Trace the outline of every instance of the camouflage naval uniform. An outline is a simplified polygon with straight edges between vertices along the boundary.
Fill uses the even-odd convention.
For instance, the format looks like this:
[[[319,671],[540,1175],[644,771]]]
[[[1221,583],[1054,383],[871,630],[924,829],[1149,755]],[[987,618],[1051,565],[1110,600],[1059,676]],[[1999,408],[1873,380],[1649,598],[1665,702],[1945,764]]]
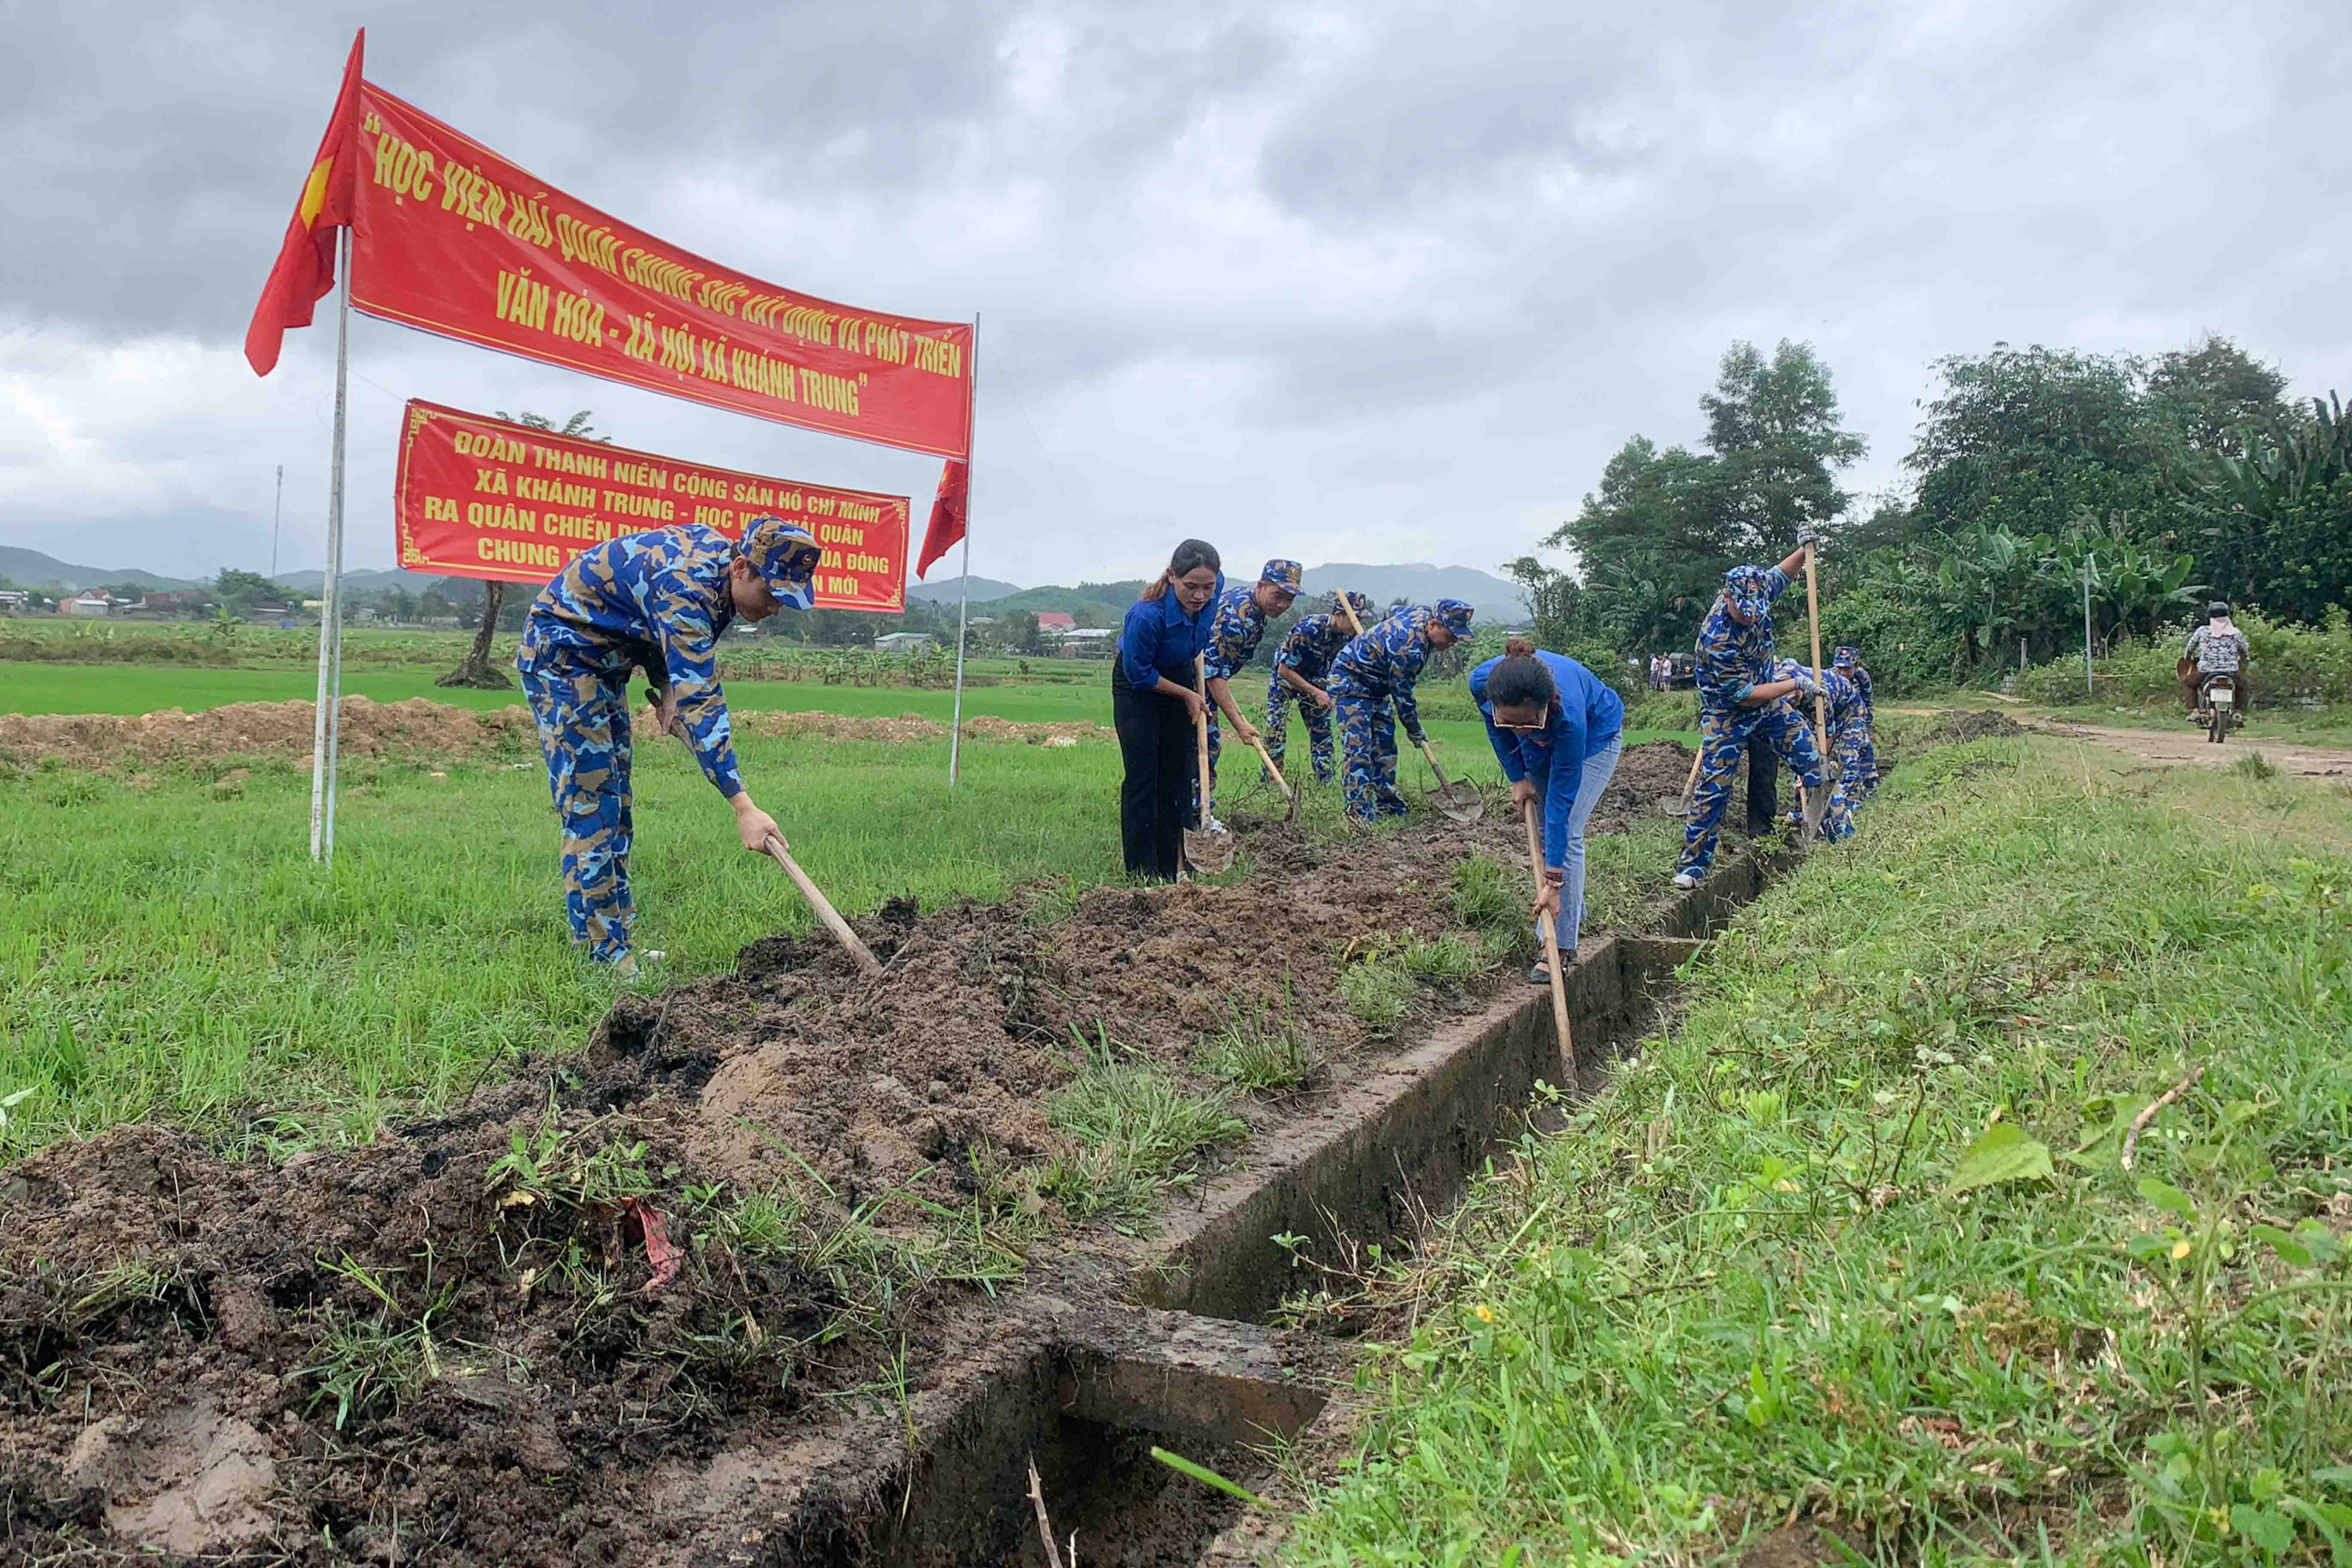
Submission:
[[[1337,607],[1334,611],[1306,616],[1293,626],[1276,655],[1276,669],[1269,681],[1265,731],[1267,752],[1278,769],[1285,762],[1288,704],[1297,701],[1308,733],[1314,777],[1328,785],[1336,776],[1331,724],[1328,711],[1285,682],[1280,672],[1286,667],[1311,684],[1320,686],[1327,680],[1333,657],[1352,635]],[[1360,621],[1371,611],[1368,597],[1351,593],[1349,599]]]
[[[1701,703],[1702,757],[1677,871],[1703,879],[1710,868],[1733,779],[1750,737],[1759,734],[1808,790],[1819,790],[1824,783],[1822,761],[1810,727],[1785,698],[1748,708],[1740,703],[1755,686],[1776,679],[1770,604],[1790,585],[1790,578],[1777,567],[1741,566],[1727,574],[1725,597],[1736,596],[1758,611],[1752,623],[1745,626],[1730,617],[1720,597],[1704,620],[1696,642],[1696,681]]]
[[[1428,634],[1432,623],[1444,625],[1459,636],[1466,635],[1474,611],[1463,600],[1444,599],[1433,605],[1399,609],[1345,645],[1334,658],[1328,689],[1335,699],[1345,750],[1343,789],[1349,816],[1369,824],[1381,816],[1405,816],[1408,807],[1396,784],[1397,751],[1390,705],[1416,746],[1424,742],[1413,688],[1431,651]]]
[[[1860,702],[1861,738],[1859,742],[1860,779],[1858,789],[1851,776],[1846,781],[1850,796],[1858,803],[1874,795],[1879,781],[1874,744],[1874,707],[1871,675],[1860,659],[1858,649],[1843,645],[1835,649],[1832,667],[1856,687]]]
[[[631,734],[627,686],[632,669],[644,667],[673,700],[677,720],[707,777],[730,800],[742,792],[727,709],[715,669],[715,643],[735,616],[728,577],[730,563],[755,542],[807,552],[812,565],[816,546],[803,530],[773,519],[757,519],[743,547],[707,526],[679,525],[623,535],[583,552],[540,593],[526,619],[516,664],[538,727],[562,836],[562,860],[571,931],[598,962],[615,963],[629,952],[633,907],[625,866],[633,837],[630,782]],[[778,596],[806,607],[806,588]]]
[[[1867,721],[1859,686],[1834,666],[1822,672],[1821,684],[1825,731],[1829,748],[1839,763],[1820,827],[1825,839],[1839,840],[1851,837],[1854,830],[1854,809],[1864,798],[1863,784],[1867,776],[1862,752],[1867,733]],[[1802,668],[1785,659],[1779,664],[1774,679],[1789,679]],[[1812,711],[1811,698],[1793,700],[1801,719]]]
[[[1228,589],[1217,602],[1204,654],[1204,680],[1223,679],[1229,683],[1253,658],[1263,637],[1268,616],[1255,601],[1256,583]],[[1297,562],[1275,558],[1266,563],[1259,580],[1296,595],[1299,589],[1304,569]],[[1207,716],[1210,799],[1213,800],[1222,746],[1220,712],[1212,700]],[[1197,791],[1194,803],[1195,821],[1200,818]]]

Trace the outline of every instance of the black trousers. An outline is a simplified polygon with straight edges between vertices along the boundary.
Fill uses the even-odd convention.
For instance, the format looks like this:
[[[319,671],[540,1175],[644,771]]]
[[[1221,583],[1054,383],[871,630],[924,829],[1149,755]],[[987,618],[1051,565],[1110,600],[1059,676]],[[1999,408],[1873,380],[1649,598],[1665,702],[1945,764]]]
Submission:
[[[1131,876],[1172,880],[1179,870],[1183,830],[1192,809],[1197,767],[1196,734],[1184,702],[1152,691],[1138,691],[1128,679],[1123,660],[1114,658],[1111,681],[1114,725],[1120,745],[1125,772],[1120,793],[1121,836],[1126,869]]]
[[[1750,837],[1760,837],[1772,829],[1777,808],[1777,781],[1778,759],[1771,747],[1769,735],[1761,727],[1747,741],[1747,826]]]

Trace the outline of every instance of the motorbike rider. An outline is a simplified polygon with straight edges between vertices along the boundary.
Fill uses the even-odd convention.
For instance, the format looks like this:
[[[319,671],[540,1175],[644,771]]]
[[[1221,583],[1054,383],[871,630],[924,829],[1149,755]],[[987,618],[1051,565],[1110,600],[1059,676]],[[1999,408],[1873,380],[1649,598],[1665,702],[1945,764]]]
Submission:
[[[2251,707],[2251,688],[2243,668],[2250,656],[2250,645],[2244,634],[2234,626],[2229,604],[2217,601],[2208,605],[2206,623],[2191,630],[2185,643],[2180,682],[2188,713],[2193,717],[2200,705],[2203,687],[2213,675],[2225,674],[2232,677],[2238,710],[2242,715]]]

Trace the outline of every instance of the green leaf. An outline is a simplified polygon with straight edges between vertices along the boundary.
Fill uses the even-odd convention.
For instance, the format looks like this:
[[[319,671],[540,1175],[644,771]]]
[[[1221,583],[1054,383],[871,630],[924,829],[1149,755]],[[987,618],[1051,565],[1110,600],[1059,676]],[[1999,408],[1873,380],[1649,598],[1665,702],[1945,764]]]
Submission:
[[[1195,1480],[1224,1492],[1255,1507],[1265,1509],[1271,1507],[1256,1495],[1214,1471],[1193,1461],[1154,1446],[1149,1450],[1152,1458]]]
[[[1986,1130],[1959,1161],[1945,1191],[1949,1196],[1980,1187],[2017,1181],[2048,1179],[2055,1174],[2048,1145],[2028,1138],[2017,1126],[2003,1121]]]
[[[2288,1551],[2293,1546],[2295,1533],[2292,1521],[2283,1514],[2273,1510],[2236,1503],[2230,1510],[2231,1526],[2246,1540],[2260,1549],[2274,1556]]]
[[[2152,1177],[2140,1179],[2137,1189],[2145,1200],[2159,1207],[2190,1219],[2196,1217],[2193,1201],[2180,1190]]]
[[[2268,1246],[2283,1260],[2296,1267],[2312,1267],[2314,1260],[2311,1251],[2294,1237],[2284,1231],[2272,1226],[2257,1224],[2250,1227],[2250,1234]]]

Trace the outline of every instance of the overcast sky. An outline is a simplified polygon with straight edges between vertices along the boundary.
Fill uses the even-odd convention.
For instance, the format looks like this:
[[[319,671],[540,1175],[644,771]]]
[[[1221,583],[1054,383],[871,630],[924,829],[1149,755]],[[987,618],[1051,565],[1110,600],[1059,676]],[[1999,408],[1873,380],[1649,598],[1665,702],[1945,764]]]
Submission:
[[[755,4],[599,5],[0,3],[0,540],[82,563],[193,575],[269,565],[273,468],[286,465],[283,570],[322,563],[334,344],[329,308],[264,381],[243,363],[240,339],[322,129],[353,26],[369,26],[368,76],[582,199],[751,275],[852,304],[936,319],[981,315],[973,571],[1025,584],[1141,574],[1192,533],[1249,568],[1264,556],[1496,566],[1570,512],[1629,435],[1696,441],[1698,398],[1732,339],[1811,341],[1872,449],[1853,489],[1896,483],[1933,357],[2010,340],[2150,353],[2220,329],[2284,368],[2299,394],[2352,388],[2352,145],[2341,133],[2352,60],[2342,0],[1968,0],[1963,4],[1345,5]],[[348,563],[391,565],[390,464],[403,400],[565,415],[584,407],[623,444],[742,469],[913,495],[919,531],[938,463],[643,393],[354,318]]]

